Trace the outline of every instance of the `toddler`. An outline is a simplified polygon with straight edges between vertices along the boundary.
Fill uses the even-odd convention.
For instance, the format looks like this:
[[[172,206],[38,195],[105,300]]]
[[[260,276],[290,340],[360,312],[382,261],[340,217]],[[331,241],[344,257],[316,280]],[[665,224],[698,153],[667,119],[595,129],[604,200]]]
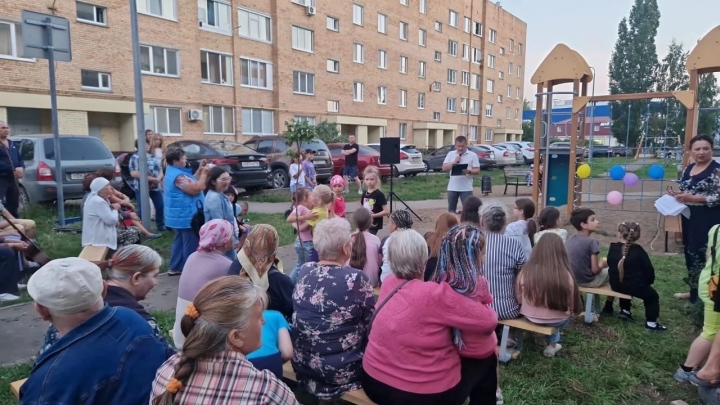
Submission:
[[[297,257],[296,264],[289,276],[294,284],[297,280],[297,273],[303,264],[310,261],[314,250],[311,229],[308,220],[315,219],[319,216],[311,211],[313,207],[311,193],[307,188],[298,188],[293,195],[293,207],[287,216],[286,221],[291,224],[297,232],[297,236],[294,245]]]
[[[330,183],[331,188],[334,193],[335,197],[334,201],[332,205],[332,210],[337,217],[345,218],[345,214],[346,208],[345,201],[343,196],[344,184],[344,179],[340,175],[336,175],[331,178]]]

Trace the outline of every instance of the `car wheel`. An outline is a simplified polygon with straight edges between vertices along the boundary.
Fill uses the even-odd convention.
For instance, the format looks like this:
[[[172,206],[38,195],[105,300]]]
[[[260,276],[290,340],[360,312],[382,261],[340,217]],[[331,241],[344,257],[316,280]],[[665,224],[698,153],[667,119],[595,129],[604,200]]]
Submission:
[[[424,167],[424,172],[429,172],[430,168],[429,170],[429,165],[427,161],[423,161]]]
[[[394,178],[398,178],[400,175],[399,171],[397,169],[394,165],[392,168],[392,175]]]
[[[616,157],[621,157],[621,154],[620,153],[616,153],[615,156]]]
[[[414,177],[418,174],[414,172],[412,173],[408,173],[403,176],[407,177]]]
[[[19,205],[19,211],[24,211],[24,209],[30,205],[30,201],[29,196],[26,190],[23,186],[20,186]]]
[[[441,169],[433,169],[433,172],[441,172]]]
[[[273,170],[272,174],[273,184],[273,188],[277,189],[280,188],[285,188],[289,186],[289,177],[288,172],[281,168]]]
[[[524,161],[525,166],[526,165],[529,165],[530,163],[529,159],[527,157],[523,157]]]

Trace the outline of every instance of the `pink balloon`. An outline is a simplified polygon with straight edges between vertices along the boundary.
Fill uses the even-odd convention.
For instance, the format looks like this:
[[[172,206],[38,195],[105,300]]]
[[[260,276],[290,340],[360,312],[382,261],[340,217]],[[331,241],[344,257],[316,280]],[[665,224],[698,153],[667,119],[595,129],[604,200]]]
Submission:
[[[629,187],[633,187],[637,185],[639,183],[639,179],[637,175],[633,173],[627,173],[624,177],[623,179],[625,186]]]
[[[609,204],[614,205],[618,205],[622,203],[623,197],[622,193],[618,191],[610,191],[607,195],[606,200]]]

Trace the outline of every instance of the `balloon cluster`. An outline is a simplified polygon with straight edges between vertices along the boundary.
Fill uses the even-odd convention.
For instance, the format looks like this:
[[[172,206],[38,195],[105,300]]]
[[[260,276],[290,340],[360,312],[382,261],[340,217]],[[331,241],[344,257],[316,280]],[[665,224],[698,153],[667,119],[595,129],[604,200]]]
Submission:
[[[626,187],[634,187],[638,185],[640,181],[639,177],[634,173],[630,172],[626,172],[625,168],[620,165],[615,165],[610,169],[609,174],[610,178],[617,181],[622,180]],[[648,176],[654,180],[659,180],[664,178],[665,174],[665,169],[659,165],[652,165],[648,171]],[[606,201],[612,205],[620,205],[623,200],[623,194],[618,191],[610,191],[606,197]],[[585,179],[591,176],[591,168],[589,164],[586,163],[579,166],[576,171],[576,175],[581,179]]]

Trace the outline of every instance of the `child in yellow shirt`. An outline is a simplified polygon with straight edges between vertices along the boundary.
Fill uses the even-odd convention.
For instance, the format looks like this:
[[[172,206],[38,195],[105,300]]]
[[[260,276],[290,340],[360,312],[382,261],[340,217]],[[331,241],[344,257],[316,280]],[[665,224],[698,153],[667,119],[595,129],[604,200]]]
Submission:
[[[334,201],[334,195],[331,189],[326,185],[317,185],[313,191],[312,194],[314,208],[310,211],[318,216],[313,219],[308,219],[306,222],[313,231],[315,227],[322,220],[334,217],[335,215],[329,208],[330,204]],[[318,261],[319,259],[317,252],[314,248],[310,261]]]

